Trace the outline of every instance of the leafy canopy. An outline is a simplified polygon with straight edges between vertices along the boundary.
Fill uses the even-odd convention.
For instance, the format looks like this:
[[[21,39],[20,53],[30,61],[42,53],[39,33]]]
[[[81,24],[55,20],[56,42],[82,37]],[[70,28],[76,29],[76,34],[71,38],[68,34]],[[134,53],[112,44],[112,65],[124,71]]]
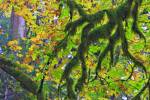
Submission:
[[[33,79],[39,83],[39,87],[36,91],[39,93],[43,90],[46,94],[48,90],[44,88],[46,81],[54,81],[58,86],[59,93],[58,93],[57,97],[66,96],[70,99],[77,99],[77,97],[93,98],[100,99],[106,97],[119,96],[122,92],[127,95],[132,94],[135,100],[140,97],[142,98],[149,93],[144,90],[148,89],[149,80],[149,55],[141,55],[141,51],[145,51],[149,52],[150,42],[149,34],[141,32],[139,20],[145,21],[144,17],[140,18],[139,13],[141,13],[140,8],[143,10],[142,6],[147,4],[147,2],[143,0],[143,4],[141,0],[128,0],[124,1],[118,0],[115,4],[111,4],[110,0],[106,2],[105,0],[99,1],[94,0],[90,1],[86,0],[50,0],[52,1],[44,0],[42,4],[40,0],[23,1],[19,1],[15,0],[9,1],[7,0],[2,2],[0,8],[9,10],[13,7],[15,9],[15,13],[19,16],[22,16],[25,20],[27,25],[28,31],[28,36],[20,41],[26,44],[24,49],[20,43],[16,40],[10,41],[7,43],[10,50],[21,59],[17,62],[22,65],[28,65],[24,67],[20,66],[20,70],[25,68],[26,73],[30,73],[32,77],[36,77]],[[74,56],[69,60],[66,56],[70,55]],[[36,90],[34,89],[29,91]],[[11,75],[15,77],[15,75]],[[67,90],[66,92],[65,87]]]

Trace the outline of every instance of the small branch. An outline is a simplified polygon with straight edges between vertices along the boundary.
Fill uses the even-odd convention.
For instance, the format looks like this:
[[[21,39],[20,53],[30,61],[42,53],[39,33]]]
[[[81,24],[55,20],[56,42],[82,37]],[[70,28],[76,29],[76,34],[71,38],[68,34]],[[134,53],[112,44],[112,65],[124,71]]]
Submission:
[[[120,80],[123,81],[128,81],[130,78],[131,80],[131,78],[133,74],[135,65],[132,67],[131,65],[131,72],[128,78],[124,80]]]

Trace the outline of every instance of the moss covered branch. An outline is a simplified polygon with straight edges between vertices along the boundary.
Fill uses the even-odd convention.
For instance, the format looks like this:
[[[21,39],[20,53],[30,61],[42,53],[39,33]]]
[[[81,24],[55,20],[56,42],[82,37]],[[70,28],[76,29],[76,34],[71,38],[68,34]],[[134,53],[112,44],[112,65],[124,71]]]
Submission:
[[[38,84],[29,77],[31,76],[29,76],[23,72],[20,72],[22,71],[16,69],[17,67],[21,67],[21,65],[14,63],[13,62],[2,57],[0,57],[0,68],[8,74],[12,76],[19,82],[20,82],[21,87],[33,94],[37,96],[39,100],[43,100],[43,98],[41,94],[43,93],[39,93],[37,92],[38,88]]]
[[[101,68],[101,64],[103,60],[103,58],[104,60],[110,51],[110,65],[113,65],[114,53],[115,46],[118,40],[120,40],[122,45],[122,50],[125,56],[130,59],[132,60],[136,67],[141,67],[143,70],[146,76],[148,77],[146,69],[144,65],[140,62],[129,52],[128,47],[128,42],[126,36],[126,26],[122,23],[127,23],[129,18],[132,18],[133,21],[131,30],[142,38],[146,41],[145,37],[141,31],[140,33],[140,31],[137,24],[138,10],[142,2],[142,0],[127,0],[122,4],[116,8],[114,9],[110,9],[99,11],[94,14],[87,14],[81,6],[82,5],[78,4],[73,0],[68,0],[68,5],[70,9],[70,16],[72,20],[72,18],[74,10],[78,10],[76,11],[78,12],[80,17],[77,20],[69,22],[66,26],[66,27],[65,31],[69,33],[67,35],[72,36],[76,34],[77,28],[86,23],[87,25],[84,26],[82,30],[81,37],[81,43],[79,44],[77,54],[67,65],[62,76],[62,80],[66,79],[69,97],[72,95],[74,98],[75,93],[73,89],[69,87],[71,86],[72,88],[73,85],[73,79],[72,82],[68,81],[68,79],[71,80],[70,75],[72,71],[72,69],[76,64],[76,63],[80,61],[81,63],[82,74],[77,83],[75,86],[76,92],[81,91],[82,87],[83,87],[87,77],[86,67],[84,54],[87,52],[89,46],[100,39],[108,40],[109,42],[107,46],[102,53],[100,53],[95,71],[97,76]],[[104,24],[100,25],[96,25],[104,18],[105,14],[108,18],[108,22]],[[115,31],[114,35],[113,33],[114,29]],[[70,37],[66,38],[69,39],[69,38]]]

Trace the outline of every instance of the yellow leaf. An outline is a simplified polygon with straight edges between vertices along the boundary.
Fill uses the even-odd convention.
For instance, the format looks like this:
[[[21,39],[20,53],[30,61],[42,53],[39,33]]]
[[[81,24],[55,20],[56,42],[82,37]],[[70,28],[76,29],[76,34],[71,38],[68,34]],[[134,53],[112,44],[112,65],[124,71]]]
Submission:
[[[21,54],[17,54],[17,56],[21,58],[23,55]]]
[[[42,42],[39,38],[35,37],[30,39],[32,40],[31,41],[36,44],[42,44]]]
[[[30,57],[25,57],[23,61],[26,65],[27,64],[30,62],[31,62],[32,58]]]
[[[11,41],[10,41],[6,44],[9,46],[18,45],[18,41],[17,40],[13,40]]]
[[[33,66],[28,65],[27,67],[27,71],[30,72],[32,72],[34,68]]]

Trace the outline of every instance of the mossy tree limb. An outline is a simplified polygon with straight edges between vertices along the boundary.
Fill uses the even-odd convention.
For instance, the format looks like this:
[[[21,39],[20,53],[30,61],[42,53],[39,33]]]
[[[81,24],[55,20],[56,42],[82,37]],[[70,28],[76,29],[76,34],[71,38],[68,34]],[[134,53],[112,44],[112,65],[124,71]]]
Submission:
[[[31,93],[35,95],[36,95],[38,100],[44,100],[43,94],[42,92],[40,93],[37,92],[38,88],[38,84],[29,77],[31,76],[29,76],[23,72],[20,72],[22,71],[16,69],[16,68],[21,66],[21,65],[14,63],[13,62],[2,57],[0,57],[0,68],[8,74],[12,76],[19,82],[20,82],[20,86]]]
[[[123,56],[124,56],[132,60],[136,67],[141,67],[144,73],[147,77],[148,79],[149,75],[148,76],[147,73],[145,66],[134,57],[135,56],[131,54],[128,49],[128,42],[126,36],[127,33],[125,32],[126,26],[122,23],[128,23],[128,19],[131,18],[132,18],[133,22],[131,26],[132,26],[132,29],[130,29],[146,41],[146,39],[142,32],[141,33],[137,25],[138,10],[142,2],[142,0],[127,0],[122,4],[116,8],[114,9],[109,9],[96,12],[98,13],[92,14],[86,14],[83,8],[78,8],[82,6],[77,6],[78,4],[73,0],[67,0],[73,4],[75,6],[70,6],[70,3],[68,3],[69,8],[71,13],[70,16],[72,18],[74,10],[76,10],[79,14],[80,17],[77,20],[69,22],[66,26],[66,27],[65,31],[72,36],[76,34],[76,32],[77,28],[86,23],[95,25],[87,28],[85,34],[83,31],[81,34],[81,42],[78,47],[77,55],[76,56],[77,60],[81,61],[81,65],[82,73],[81,77],[79,78],[75,88],[79,87],[78,88],[79,91],[84,85],[83,84],[86,79],[85,69],[86,69],[84,54],[89,46],[93,44],[91,43],[97,42],[99,39],[108,40],[109,42],[107,46],[102,53],[99,54],[99,57],[97,63],[96,70],[96,77],[101,68],[101,64],[103,60],[103,58],[104,60],[110,51],[110,65],[112,64],[113,66],[114,52],[115,46],[117,41],[120,40],[122,45],[122,50],[124,54]],[[72,69],[75,65],[75,64],[70,63],[74,60],[71,60],[69,64],[65,68],[70,70],[64,70],[63,77],[62,79],[66,79],[69,77],[70,77]],[[108,18],[108,22],[102,25],[95,26],[102,20],[105,14]],[[88,26],[84,26],[82,30],[83,30]],[[70,91],[74,92],[73,89],[72,87]],[[113,30],[115,30],[114,36],[113,34]],[[71,86],[67,85],[67,89],[68,88]],[[84,12],[83,14],[81,13]]]

